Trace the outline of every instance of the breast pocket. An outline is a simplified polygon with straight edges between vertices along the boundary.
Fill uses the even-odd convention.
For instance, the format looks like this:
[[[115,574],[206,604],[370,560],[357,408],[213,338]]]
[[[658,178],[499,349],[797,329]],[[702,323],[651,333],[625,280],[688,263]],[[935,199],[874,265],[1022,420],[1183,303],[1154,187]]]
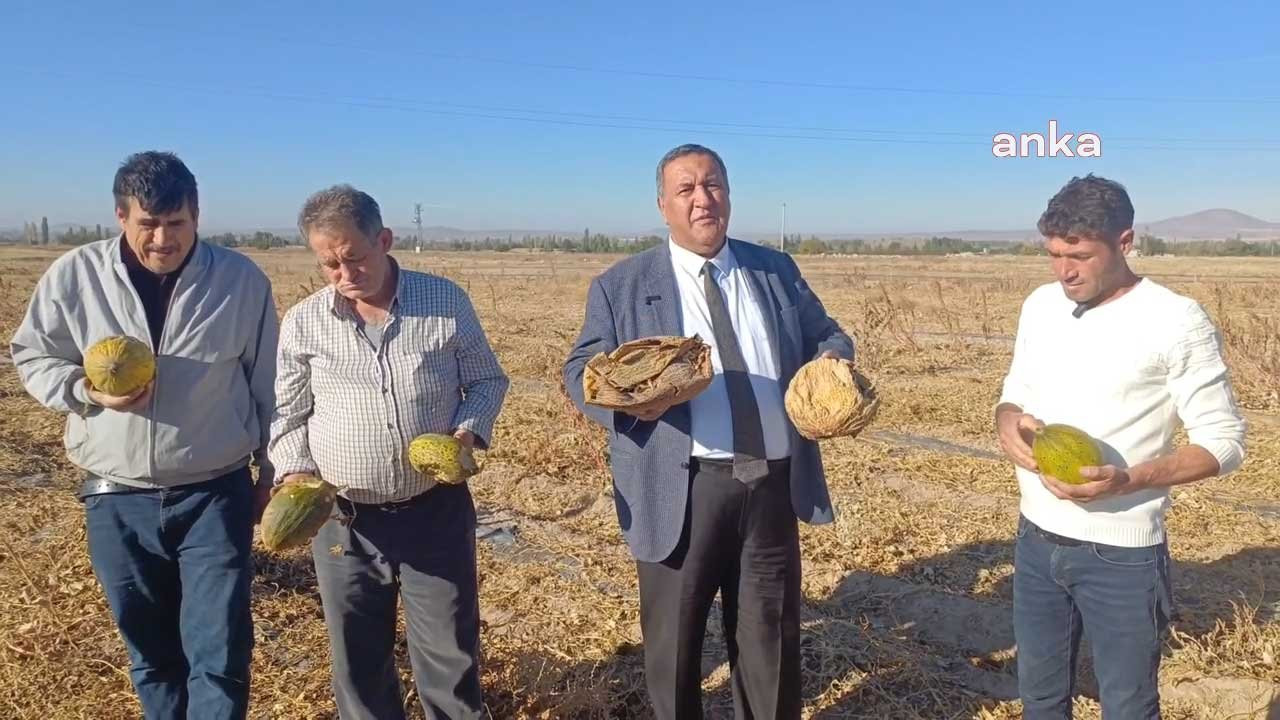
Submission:
[[[415,388],[421,391],[440,392],[456,389],[458,382],[458,373],[456,353],[456,336],[452,319],[440,317],[407,319],[392,338],[388,348],[388,358],[399,376],[410,378]]]

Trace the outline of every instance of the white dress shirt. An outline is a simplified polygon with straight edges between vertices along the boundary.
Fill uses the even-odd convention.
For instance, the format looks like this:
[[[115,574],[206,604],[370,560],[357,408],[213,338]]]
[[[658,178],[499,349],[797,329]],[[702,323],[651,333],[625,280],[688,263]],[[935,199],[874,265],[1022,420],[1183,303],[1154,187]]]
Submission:
[[[725,297],[726,306],[750,377],[752,387],[760,412],[767,459],[781,459],[790,455],[789,429],[783,401],[783,389],[779,383],[780,371],[779,352],[769,341],[762,302],[744,270],[740,267],[726,242],[718,254],[709,260],[715,266],[716,280]],[[715,373],[709,387],[690,401],[693,457],[712,459],[733,459],[733,432],[729,399],[723,377],[723,371],[700,274],[707,259],[681,247],[669,239],[670,253],[680,298],[683,335],[690,336],[696,334],[713,348],[712,359]]]

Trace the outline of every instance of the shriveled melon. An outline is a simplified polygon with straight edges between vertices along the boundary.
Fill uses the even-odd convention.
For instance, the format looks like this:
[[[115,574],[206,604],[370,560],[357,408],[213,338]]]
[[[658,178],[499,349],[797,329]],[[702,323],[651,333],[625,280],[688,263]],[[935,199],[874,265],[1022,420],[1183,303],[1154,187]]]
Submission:
[[[713,371],[710,346],[696,336],[659,336],[642,338],[624,343],[609,354],[599,353],[590,359],[584,367],[583,382],[584,400],[589,405],[636,414],[666,409],[691,399],[707,388],[712,379]]]
[[[448,484],[459,484],[476,473],[478,468],[471,450],[453,436],[427,433],[417,437],[409,444],[408,453],[410,464],[419,472],[431,479]]]
[[[880,399],[873,383],[855,369],[849,360],[821,357],[807,363],[799,369],[789,384],[784,397],[784,409],[800,434],[811,440],[857,435],[874,419],[879,407]]]
[[[1032,446],[1032,453],[1041,473],[1066,483],[1075,485],[1090,482],[1080,475],[1080,468],[1103,465],[1103,455],[1099,443],[1083,430],[1066,424],[1048,424],[1036,431]]]
[[[338,489],[321,478],[309,475],[302,479],[281,485],[264,510],[261,521],[261,534],[264,545],[271,550],[282,550],[303,545],[309,542],[332,515]]]
[[[135,338],[121,335],[107,337],[93,344],[83,353],[83,366],[87,377],[93,388],[109,396],[122,397],[130,395],[153,379],[156,371],[155,357],[149,345]]]

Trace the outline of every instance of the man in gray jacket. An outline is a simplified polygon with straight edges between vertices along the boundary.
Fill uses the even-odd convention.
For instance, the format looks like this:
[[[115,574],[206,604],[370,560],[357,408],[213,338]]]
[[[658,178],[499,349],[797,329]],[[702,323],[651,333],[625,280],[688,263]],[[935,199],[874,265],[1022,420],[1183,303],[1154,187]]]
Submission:
[[[133,664],[130,676],[147,720],[183,718],[244,718],[247,712],[252,631],[250,604],[252,530],[274,480],[265,452],[272,410],[277,318],[268,277],[247,257],[197,240],[198,197],[195,179],[181,160],[169,153],[145,152],[130,156],[116,173],[113,190],[121,235],[71,250],[55,260],[38,283],[24,320],[12,339],[12,358],[26,390],[46,407],[67,415],[67,457],[87,475],[80,493],[85,505],[89,555]],[[158,367],[153,382],[128,397],[109,397],[86,381],[82,353],[99,339],[126,334],[152,345]],[[248,465],[255,457],[259,470],[256,490]]]

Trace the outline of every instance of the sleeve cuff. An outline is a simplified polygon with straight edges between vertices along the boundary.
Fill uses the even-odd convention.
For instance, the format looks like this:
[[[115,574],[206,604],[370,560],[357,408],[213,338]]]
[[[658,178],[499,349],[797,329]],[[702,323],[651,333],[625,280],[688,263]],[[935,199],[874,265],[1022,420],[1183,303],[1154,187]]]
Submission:
[[[272,479],[273,483],[277,485],[281,483],[284,477],[293,474],[306,474],[319,475],[319,471],[315,464],[303,461],[288,464],[275,466]]]
[[[72,392],[73,397],[85,411],[95,406],[88,394],[87,386],[83,377],[79,377],[73,381]]]
[[[486,450],[489,449],[492,433],[493,420],[486,422],[478,418],[467,418],[456,424],[455,431],[464,430],[471,432],[475,437],[475,444],[478,449]]]
[[[1214,456],[1219,464],[1219,476],[1225,475],[1238,470],[1243,463],[1244,455],[1243,449],[1240,444],[1229,440],[1218,440],[1214,441],[1193,442]]]

